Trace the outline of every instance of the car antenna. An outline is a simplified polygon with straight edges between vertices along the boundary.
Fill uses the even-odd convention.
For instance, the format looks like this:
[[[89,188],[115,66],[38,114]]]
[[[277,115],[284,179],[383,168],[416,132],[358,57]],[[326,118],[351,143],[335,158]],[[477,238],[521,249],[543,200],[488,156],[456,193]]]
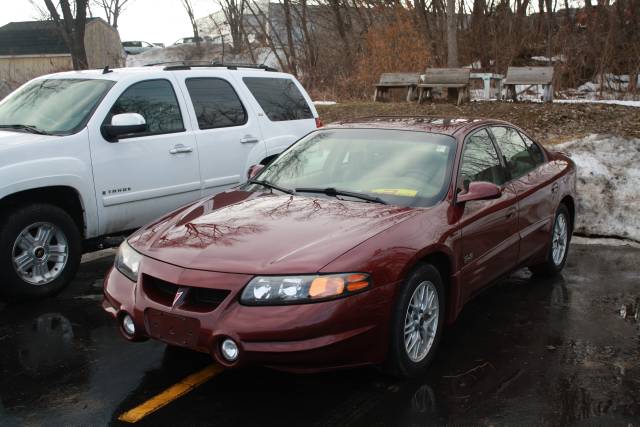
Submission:
[[[103,69],[102,74],[107,74],[112,72],[114,71],[109,68],[109,65],[106,65]]]

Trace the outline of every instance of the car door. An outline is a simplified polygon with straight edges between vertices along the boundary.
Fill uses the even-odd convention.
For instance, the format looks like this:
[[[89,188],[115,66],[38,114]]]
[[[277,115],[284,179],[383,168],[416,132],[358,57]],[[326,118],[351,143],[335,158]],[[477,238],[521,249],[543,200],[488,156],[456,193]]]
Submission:
[[[247,102],[247,95],[235,89],[228,77],[228,71],[201,71],[195,70],[188,73],[177,72],[178,78],[188,101],[188,109],[194,124],[194,133],[198,147],[204,194],[215,194],[246,181],[248,166],[258,163],[266,157],[265,146],[255,114]]]
[[[136,228],[165,213],[199,198],[201,193],[201,186],[197,148],[193,135],[188,129],[187,114],[179,102],[171,79],[163,77],[119,85],[120,90],[103,101],[103,108],[96,112],[96,116],[101,114],[99,122],[92,124],[91,141],[91,152],[95,187],[97,195],[101,235]],[[144,117],[147,127],[145,132],[126,135],[115,142],[108,142],[100,133],[100,124],[110,123],[113,115],[122,113],[138,113]]]
[[[463,265],[461,275],[466,300],[490,282],[513,268],[517,262],[519,238],[517,228],[516,194],[506,185],[507,179],[506,171],[488,131],[484,128],[474,132],[466,138],[461,157],[457,181],[458,191],[465,191],[470,183],[476,181],[492,182],[502,188],[502,194],[498,199],[472,201],[466,202],[459,222],[461,231],[461,258]]]
[[[558,203],[557,185],[554,181],[557,170],[547,163],[544,152],[535,142],[514,128],[506,126],[492,126],[490,130],[494,137],[506,164],[510,180],[509,185],[517,195],[518,221],[518,231],[520,235],[520,243],[519,262],[522,263],[546,248],[550,238],[551,223],[555,214],[554,210]]]
[[[265,141],[268,156],[278,155],[296,141],[317,128],[316,118],[317,113],[309,96],[301,85],[289,75],[262,71],[248,71],[241,77],[235,77],[242,86],[246,87],[257,104],[258,117]]]

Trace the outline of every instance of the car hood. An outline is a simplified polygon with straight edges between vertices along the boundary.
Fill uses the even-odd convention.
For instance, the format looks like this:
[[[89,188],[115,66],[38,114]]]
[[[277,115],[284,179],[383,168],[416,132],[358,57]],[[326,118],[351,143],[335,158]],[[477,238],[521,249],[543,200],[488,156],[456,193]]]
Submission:
[[[200,202],[160,220],[138,231],[128,240],[131,246],[146,256],[185,268],[213,271],[250,274],[275,274],[310,273],[316,272],[336,258],[371,237],[416,214],[418,210],[410,208],[315,197],[281,195],[277,196],[265,193],[230,191]]]
[[[47,135],[33,134],[27,132],[0,130],[0,166],[26,160],[31,160],[33,156],[33,151],[29,148],[35,145],[41,147],[43,142],[55,140],[60,137]]]
[[[44,140],[48,140],[57,138],[55,136],[35,134],[26,132],[16,131],[0,130],[0,150],[4,150],[33,143],[38,143]]]

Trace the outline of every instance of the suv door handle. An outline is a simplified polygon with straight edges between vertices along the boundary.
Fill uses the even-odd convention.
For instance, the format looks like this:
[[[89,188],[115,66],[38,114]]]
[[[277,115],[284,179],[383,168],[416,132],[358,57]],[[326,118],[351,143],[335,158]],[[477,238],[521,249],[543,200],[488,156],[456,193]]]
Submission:
[[[259,139],[251,135],[245,135],[244,137],[240,139],[240,143],[244,143],[242,144],[249,143],[255,143],[259,142]]]
[[[182,144],[177,144],[170,150],[170,154],[189,153],[193,151],[193,148],[189,146],[186,146]]]
[[[512,217],[516,214],[516,208],[513,207],[508,209],[506,215],[505,215],[507,219],[511,218]]]
[[[553,193],[557,192],[559,188],[559,184],[557,182],[552,185],[551,192]]]

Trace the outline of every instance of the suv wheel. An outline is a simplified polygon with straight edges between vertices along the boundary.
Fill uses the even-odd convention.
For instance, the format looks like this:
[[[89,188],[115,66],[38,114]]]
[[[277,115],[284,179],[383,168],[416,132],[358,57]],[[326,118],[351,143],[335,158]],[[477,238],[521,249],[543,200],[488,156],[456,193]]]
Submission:
[[[81,253],[81,237],[77,226],[71,217],[63,210],[55,206],[46,204],[33,204],[15,210],[6,215],[4,225],[0,230],[0,292],[6,296],[19,299],[38,298],[51,295],[61,290],[72,280],[80,263]]]

